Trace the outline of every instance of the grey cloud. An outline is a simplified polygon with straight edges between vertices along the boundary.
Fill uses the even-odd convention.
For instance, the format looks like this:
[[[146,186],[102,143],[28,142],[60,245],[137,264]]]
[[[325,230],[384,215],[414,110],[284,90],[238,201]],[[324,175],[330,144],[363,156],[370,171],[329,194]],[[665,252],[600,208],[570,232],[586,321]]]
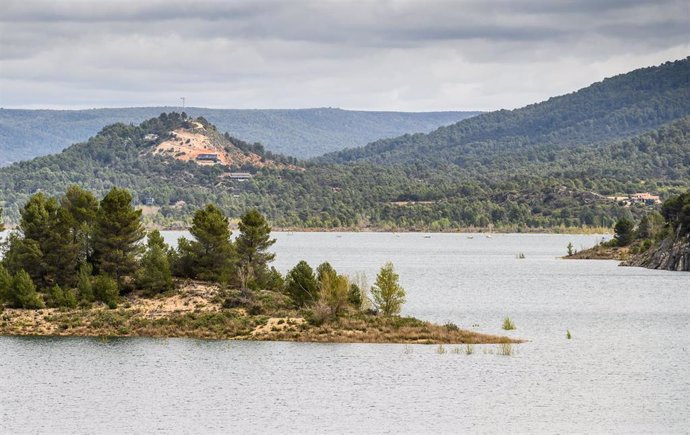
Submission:
[[[410,0],[366,1],[164,1],[66,0],[50,1],[4,1],[0,21],[0,104],[4,106],[55,106],[171,104],[183,93],[197,106],[234,107],[277,107],[340,106],[354,108],[416,110],[513,107],[573,90],[595,80],[638,67],[687,56],[690,46],[690,5],[686,0],[531,1],[509,0],[436,1]]]

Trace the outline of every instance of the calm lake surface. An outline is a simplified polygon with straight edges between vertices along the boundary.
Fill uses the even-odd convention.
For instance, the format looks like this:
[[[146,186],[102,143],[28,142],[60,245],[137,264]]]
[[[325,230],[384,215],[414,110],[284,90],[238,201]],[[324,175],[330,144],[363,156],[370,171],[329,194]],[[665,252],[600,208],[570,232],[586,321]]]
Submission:
[[[690,427],[690,274],[619,267],[615,261],[559,260],[570,240],[576,248],[591,246],[601,237],[562,235],[480,235],[446,234],[336,233],[276,234],[277,267],[284,272],[303,258],[315,266],[326,259],[341,273],[366,272],[371,283],[383,262],[393,261],[409,296],[403,314],[491,333],[506,333],[500,329],[503,317],[510,316],[518,328],[507,334],[530,341],[517,347],[513,356],[498,356],[495,346],[475,346],[475,354],[436,352],[437,346],[272,343],[165,339],[0,338],[0,433],[149,433],[153,432],[218,433],[276,432],[281,433],[363,432],[390,433],[467,432],[687,432]],[[170,242],[181,233],[165,233]],[[566,340],[566,330],[572,331],[572,340]],[[521,251],[527,258],[515,258]]]

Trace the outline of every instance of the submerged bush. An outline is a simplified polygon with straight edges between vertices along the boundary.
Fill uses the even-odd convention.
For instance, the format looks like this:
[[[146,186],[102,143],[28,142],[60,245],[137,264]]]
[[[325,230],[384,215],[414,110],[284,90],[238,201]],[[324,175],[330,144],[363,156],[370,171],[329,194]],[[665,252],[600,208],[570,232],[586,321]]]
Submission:
[[[498,354],[500,355],[507,356],[511,356],[513,355],[513,351],[512,344],[510,343],[502,343],[498,345]]]

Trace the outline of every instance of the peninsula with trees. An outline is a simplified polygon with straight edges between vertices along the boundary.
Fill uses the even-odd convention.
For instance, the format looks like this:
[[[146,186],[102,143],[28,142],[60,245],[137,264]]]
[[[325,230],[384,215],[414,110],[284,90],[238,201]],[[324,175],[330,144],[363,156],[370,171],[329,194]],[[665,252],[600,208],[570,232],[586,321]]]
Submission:
[[[677,271],[690,271],[690,191],[678,195],[671,197],[662,204],[660,211],[651,211],[646,214],[637,222],[625,217],[618,220],[614,227],[614,237],[608,241],[604,241],[593,247],[576,253],[570,243],[566,259],[610,259],[622,261],[621,265],[628,266],[636,266],[657,269]]]
[[[176,249],[167,245],[158,230],[144,231],[141,210],[134,208],[132,195],[125,189],[113,188],[99,201],[92,193],[77,186],[71,186],[59,198],[37,193],[31,196],[22,209],[18,228],[9,234],[2,244],[3,257],[0,263],[0,335],[133,336],[326,342],[416,343],[512,343],[518,340],[460,329],[455,324],[437,325],[400,314],[406,295],[392,263],[382,265],[372,287],[363,275],[351,277],[338,273],[327,261],[314,268],[301,260],[285,276],[269,265],[274,258],[270,225],[262,214],[253,208],[241,216],[238,235],[232,239],[228,218],[217,206],[209,204],[194,213],[190,230],[192,237],[179,239]]]

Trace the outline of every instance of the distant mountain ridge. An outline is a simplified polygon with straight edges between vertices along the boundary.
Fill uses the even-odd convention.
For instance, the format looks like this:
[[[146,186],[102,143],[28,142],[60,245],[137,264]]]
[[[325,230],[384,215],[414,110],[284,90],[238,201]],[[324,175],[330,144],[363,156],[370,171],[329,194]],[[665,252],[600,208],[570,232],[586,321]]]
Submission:
[[[184,110],[192,117],[202,116],[222,130],[248,142],[260,142],[273,152],[304,159],[354,146],[359,146],[381,138],[395,136],[406,133],[427,132],[475,115],[481,112],[406,112],[354,111],[330,108],[253,110],[231,109],[210,109],[191,107]],[[136,124],[164,113],[181,110],[175,107],[140,107],[136,108],[123,108],[76,110],[34,110],[0,109],[0,166],[22,160],[58,152],[72,144],[86,140],[97,133],[105,126],[119,122]]]
[[[414,134],[376,141],[364,147],[345,150],[327,155],[322,160],[339,163],[361,161],[385,164],[409,164],[436,166],[451,164],[467,168],[478,164],[491,164],[492,160],[525,153],[551,151],[584,145],[592,145],[634,136],[656,128],[666,123],[690,114],[690,56],[682,60],[640,69],[603,80],[573,93],[551,98],[543,102],[512,110],[503,110],[487,113],[440,128],[428,134]]]

